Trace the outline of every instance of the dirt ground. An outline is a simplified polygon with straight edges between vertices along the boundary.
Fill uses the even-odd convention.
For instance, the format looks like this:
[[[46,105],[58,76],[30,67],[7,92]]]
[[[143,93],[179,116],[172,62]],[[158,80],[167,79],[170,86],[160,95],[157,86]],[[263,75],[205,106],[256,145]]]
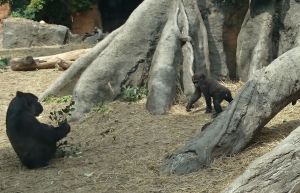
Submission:
[[[300,101],[295,106],[289,105],[279,114],[254,138],[252,143],[244,151],[237,155],[229,157],[221,157],[215,160],[209,168],[184,176],[159,176],[159,167],[165,157],[184,144],[186,140],[198,132],[202,125],[211,120],[210,115],[204,113],[204,102],[200,100],[198,108],[191,113],[185,112],[184,105],[175,105],[170,114],[163,116],[152,116],[145,109],[145,101],[134,103],[116,101],[108,105],[109,110],[105,112],[93,112],[85,116],[80,123],[71,123],[72,129],[66,140],[80,150],[80,155],[54,159],[48,167],[35,170],[29,170],[21,166],[6,136],[5,129],[5,116],[8,104],[17,90],[34,93],[40,95],[62,72],[55,70],[43,70],[31,72],[14,72],[7,70],[0,73],[0,193],[14,193],[18,192],[27,193],[69,192],[75,193],[79,192],[124,193],[142,192],[153,193],[219,193],[236,177],[243,172],[247,165],[257,157],[269,151],[300,124]],[[40,120],[49,123],[48,112],[59,108],[59,104],[53,103],[43,103],[45,110]],[[235,94],[241,84],[227,84]]]

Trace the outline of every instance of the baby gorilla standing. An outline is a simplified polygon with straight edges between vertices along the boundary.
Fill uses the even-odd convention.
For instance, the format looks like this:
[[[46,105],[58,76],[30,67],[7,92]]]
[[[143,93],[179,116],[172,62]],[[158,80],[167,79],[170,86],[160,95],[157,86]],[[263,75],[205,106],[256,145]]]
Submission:
[[[216,114],[222,112],[221,103],[224,99],[225,100],[230,103],[233,100],[232,97],[230,90],[222,85],[217,81],[213,79],[206,77],[206,75],[202,74],[194,74],[192,78],[193,82],[195,86],[195,91],[192,96],[187,105],[186,108],[187,111],[190,111],[194,103],[201,97],[201,92],[204,95],[206,103],[206,113],[212,113],[211,98],[213,98],[214,110],[215,108]]]
[[[31,169],[41,167],[48,165],[49,160],[54,157],[57,147],[56,142],[63,138],[68,134],[70,130],[70,125],[66,122],[58,127],[54,127],[46,124],[40,123],[36,118],[43,110],[42,105],[38,102],[38,98],[34,95],[30,93],[24,93],[17,90],[16,96],[10,103],[7,111],[6,120],[6,129],[7,135],[11,143],[14,150],[21,161],[25,166]]]

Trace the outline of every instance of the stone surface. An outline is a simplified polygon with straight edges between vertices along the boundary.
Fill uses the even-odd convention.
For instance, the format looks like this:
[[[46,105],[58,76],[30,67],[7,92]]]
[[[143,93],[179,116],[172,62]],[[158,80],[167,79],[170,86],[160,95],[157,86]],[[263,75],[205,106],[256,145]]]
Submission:
[[[300,179],[299,174],[300,163],[299,160],[300,148],[300,143],[299,139],[300,135],[300,127],[298,127],[285,139],[270,152],[258,158],[250,164],[246,171],[233,182],[223,193],[234,193],[257,192],[282,193],[286,192],[293,193],[299,193],[300,189],[299,183]]]
[[[245,81],[252,78],[255,75],[257,71],[266,66],[269,65],[276,56],[274,56],[273,48],[275,43],[273,35],[274,29],[275,28],[274,24],[276,9],[276,0],[272,0],[270,1],[252,1],[251,6],[245,18],[240,32],[238,36],[237,51],[236,55],[237,57],[237,75],[240,80]]]
[[[62,45],[67,43],[69,30],[66,26],[45,24],[21,18],[8,18],[4,20],[3,27],[3,48],[11,48],[30,47],[34,46],[53,45]]]
[[[300,2],[293,0],[289,0],[291,1],[283,1],[280,6],[281,6],[280,23],[279,36],[280,34],[279,42],[278,55],[280,55],[289,50],[295,47],[300,46]]]

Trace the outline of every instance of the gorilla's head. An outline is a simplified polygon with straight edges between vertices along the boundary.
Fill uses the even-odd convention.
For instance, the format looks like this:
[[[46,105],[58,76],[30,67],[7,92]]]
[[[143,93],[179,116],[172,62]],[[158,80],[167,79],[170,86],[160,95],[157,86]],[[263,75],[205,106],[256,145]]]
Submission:
[[[195,74],[192,76],[192,80],[194,84],[196,84],[200,82],[198,81],[202,81],[206,79],[206,75],[202,73],[198,73],[200,74]]]
[[[38,97],[31,93],[24,93],[20,91],[17,91],[16,96],[18,98],[22,100],[24,106],[22,107],[25,108],[35,116],[39,116],[43,111],[43,107],[42,106],[38,101]]]

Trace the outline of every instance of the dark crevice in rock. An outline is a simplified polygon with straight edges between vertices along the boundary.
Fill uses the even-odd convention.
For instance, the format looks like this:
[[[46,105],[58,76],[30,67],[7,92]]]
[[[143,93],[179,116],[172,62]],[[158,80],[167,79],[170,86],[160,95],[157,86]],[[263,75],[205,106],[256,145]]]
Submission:
[[[229,78],[232,80],[237,80],[236,63],[236,58],[237,40],[239,32],[240,32],[242,23],[247,12],[249,3],[248,0],[242,0],[238,1],[229,1],[225,4],[223,32],[223,44],[226,58],[226,62],[229,73]]]
[[[129,0],[131,1],[125,0],[98,0],[97,3],[101,14],[103,27],[103,31],[106,32],[110,32],[117,28],[123,24],[125,23],[129,16],[138,5],[144,1],[142,0]]]

